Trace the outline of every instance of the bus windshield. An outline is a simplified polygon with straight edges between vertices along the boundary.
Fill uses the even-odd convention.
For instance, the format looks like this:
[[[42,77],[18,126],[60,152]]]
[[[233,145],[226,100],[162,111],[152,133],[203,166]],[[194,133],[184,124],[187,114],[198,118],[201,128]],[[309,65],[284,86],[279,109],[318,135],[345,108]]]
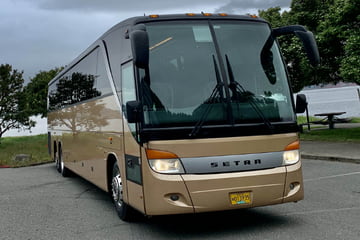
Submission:
[[[291,95],[283,62],[276,42],[272,37],[268,24],[261,22],[233,21],[183,21],[146,23],[146,28],[149,38],[150,54],[148,75],[143,74],[140,84],[140,94],[144,110],[144,127],[157,128],[194,126],[198,124],[211,125],[266,123],[273,124],[279,122],[295,122],[295,116],[293,111]]]

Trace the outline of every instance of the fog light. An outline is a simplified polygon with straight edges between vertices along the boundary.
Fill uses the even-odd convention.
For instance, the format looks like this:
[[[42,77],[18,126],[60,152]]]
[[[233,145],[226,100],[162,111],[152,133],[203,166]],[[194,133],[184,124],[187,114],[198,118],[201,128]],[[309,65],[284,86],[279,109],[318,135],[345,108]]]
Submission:
[[[171,195],[170,198],[172,201],[176,201],[179,200],[179,196],[177,195]]]

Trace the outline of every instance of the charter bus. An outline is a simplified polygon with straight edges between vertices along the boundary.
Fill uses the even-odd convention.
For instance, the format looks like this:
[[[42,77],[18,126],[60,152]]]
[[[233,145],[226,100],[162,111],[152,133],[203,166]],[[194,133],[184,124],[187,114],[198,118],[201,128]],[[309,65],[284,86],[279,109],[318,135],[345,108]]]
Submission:
[[[48,119],[49,151],[59,172],[64,176],[76,173],[110,194],[119,217],[124,220],[130,220],[135,212],[139,212],[147,216],[158,215],[196,213],[228,210],[294,202],[303,199],[303,183],[296,112],[304,108],[305,101],[300,97],[296,104],[293,99],[287,72],[277,41],[278,36],[290,34],[298,37],[302,42],[311,64],[317,65],[319,58],[314,36],[302,26],[290,26],[272,29],[266,21],[255,16],[246,16],[202,13],[198,14],[155,15],[130,18],[119,23],[110,29],[67,66],[48,85]]]

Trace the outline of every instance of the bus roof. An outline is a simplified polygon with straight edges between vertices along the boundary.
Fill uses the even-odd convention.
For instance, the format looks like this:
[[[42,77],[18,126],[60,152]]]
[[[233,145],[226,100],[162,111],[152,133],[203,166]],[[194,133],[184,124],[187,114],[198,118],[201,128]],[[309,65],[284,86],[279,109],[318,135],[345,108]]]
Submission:
[[[251,21],[255,21],[266,22],[265,20],[255,15],[232,15],[224,13],[186,13],[182,14],[167,14],[163,15],[155,14],[144,16],[140,16],[129,18],[125,20],[120,22],[107,31],[102,37],[106,35],[116,29],[124,25],[131,26],[142,23],[161,21],[190,20],[236,20]]]

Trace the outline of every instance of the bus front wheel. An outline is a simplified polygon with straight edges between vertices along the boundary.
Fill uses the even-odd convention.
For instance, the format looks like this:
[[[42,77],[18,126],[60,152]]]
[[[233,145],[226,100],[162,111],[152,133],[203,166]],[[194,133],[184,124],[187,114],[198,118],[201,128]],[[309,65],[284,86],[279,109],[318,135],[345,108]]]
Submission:
[[[112,176],[111,189],[112,199],[116,209],[117,213],[121,220],[128,221],[132,220],[131,219],[131,207],[126,204],[123,200],[123,186],[122,179],[121,177],[119,168],[116,162],[115,162],[113,167]]]

